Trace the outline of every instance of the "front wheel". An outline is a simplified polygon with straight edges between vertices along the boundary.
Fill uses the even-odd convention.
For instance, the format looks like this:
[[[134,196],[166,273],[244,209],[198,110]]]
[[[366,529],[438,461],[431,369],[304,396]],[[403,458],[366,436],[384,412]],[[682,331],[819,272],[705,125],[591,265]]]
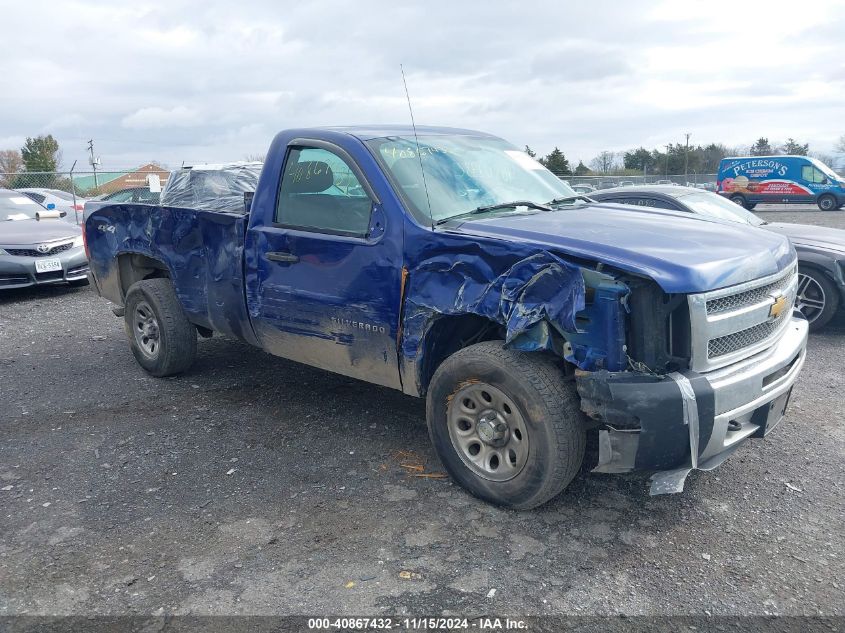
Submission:
[[[160,377],[173,375],[186,371],[195,360],[197,345],[197,329],[188,320],[169,279],[157,278],[135,282],[127,293],[125,303],[124,324],[133,354],[140,365],[150,374]]]
[[[820,330],[832,319],[838,308],[839,302],[839,294],[836,287],[827,277],[824,273],[817,269],[801,265],[799,269],[799,277],[796,301],[796,306],[808,321],[810,331],[814,332]]]
[[[573,383],[567,381],[553,358],[540,354],[505,349],[501,340],[473,345],[458,351],[443,362],[433,376],[427,396],[427,417],[429,432],[437,454],[452,478],[474,495],[488,502],[517,509],[528,509],[541,505],[561,492],[577,474],[583,459],[585,448],[585,421]]]
[[[820,210],[825,211],[830,211],[834,210],[839,206],[838,202],[834,196],[829,194],[821,195],[817,200],[817,204]]]

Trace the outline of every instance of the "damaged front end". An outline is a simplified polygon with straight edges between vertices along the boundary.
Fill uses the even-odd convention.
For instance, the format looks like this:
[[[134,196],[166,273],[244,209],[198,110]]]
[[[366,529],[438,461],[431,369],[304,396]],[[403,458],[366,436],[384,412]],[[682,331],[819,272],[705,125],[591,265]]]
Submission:
[[[682,492],[686,476],[693,470],[712,470],[724,462],[747,438],[764,436],[783,418],[792,388],[805,359],[807,323],[796,314],[763,318],[781,295],[792,305],[793,282],[788,273],[715,292],[695,295],[667,295],[648,283],[631,289],[628,337],[629,368],[625,371],[576,371],[576,383],[583,411],[599,425],[599,461],[593,472],[622,473],[636,470],[653,471],[651,495]],[[718,365],[719,354],[734,353],[735,362]],[[695,347],[708,349],[708,359],[696,358]],[[728,336],[735,346],[724,353]]]
[[[725,333],[735,329],[744,338],[746,320],[776,301],[761,293],[781,284],[791,306],[793,279],[786,273],[726,289],[698,294],[666,293],[655,281],[598,264],[566,259],[546,250],[514,257],[513,250],[499,252],[494,245],[467,245],[464,241],[462,248],[430,253],[409,271],[402,323],[400,360],[408,370],[415,369],[416,393],[425,393],[426,378],[446,355],[479,339],[477,321],[472,321],[453,348],[440,342],[450,338],[437,323],[451,323],[449,316],[470,315],[485,327],[491,338],[505,338],[505,345],[524,351],[549,351],[565,359],[572,366],[582,409],[599,435],[599,461],[593,472],[610,473],[653,471],[651,494],[681,492],[687,475],[694,469],[709,470],[721,464],[746,438],[763,436],[783,417],[790,390],[804,362],[807,328],[803,319],[785,314],[771,325],[750,323],[755,329],[770,327],[769,336],[745,348],[731,349],[731,364],[703,361],[696,350],[724,348]],[[710,315],[707,306],[730,311]]]

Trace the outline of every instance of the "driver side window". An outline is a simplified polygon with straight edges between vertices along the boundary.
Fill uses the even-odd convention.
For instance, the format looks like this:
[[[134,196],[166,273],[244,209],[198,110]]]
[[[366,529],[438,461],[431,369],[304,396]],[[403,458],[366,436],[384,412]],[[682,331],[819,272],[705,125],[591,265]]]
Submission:
[[[275,216],[276,225],[317,232],[362,237],[367,235],[372,207],[372,202],[351,167],[338,155],[323,148],[300,147],[289,150],[280,187]]]
[[[821,184],[825,182],[826,178],[822,172],[811,165],[804,165],[802,168],[802,178],[807,182]]]

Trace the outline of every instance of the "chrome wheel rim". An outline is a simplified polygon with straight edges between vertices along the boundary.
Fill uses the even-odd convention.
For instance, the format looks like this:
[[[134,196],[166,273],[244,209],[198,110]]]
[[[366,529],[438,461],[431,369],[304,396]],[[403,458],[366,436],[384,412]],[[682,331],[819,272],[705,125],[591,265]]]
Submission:
[[[472,383],[461,388],[450,401],[447,410],[447,425],[453,447],[465,465],[477,475],[485,479],[498,482],[507,481],[517,476],[525,466],[529,453],[529,433],[523,417],[515,403],[500,390],[486,383]]]
[[[817,319],[824,309],[826,299],[823,287],[812,277],[805,274],[799,273],[798,278],[798,284],[796,300],[796,306],[809,322],[811,323]]]
[[[155,359],[159,353],[160,347],[160,330],[158,322],[152,309],[146,301],[141,301],[136,306],[133,315],[133,329],[135,340],[139,348],[145,356],[151,359]]]

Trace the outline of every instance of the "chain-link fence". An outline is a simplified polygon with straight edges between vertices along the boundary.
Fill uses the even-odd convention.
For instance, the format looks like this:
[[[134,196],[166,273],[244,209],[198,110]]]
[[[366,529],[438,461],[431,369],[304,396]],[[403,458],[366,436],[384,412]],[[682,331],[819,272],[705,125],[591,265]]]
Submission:
[[[56,210],[66,213],[66,219],[82,223],[84,204],[87,200],[110,199],[119,202],[138,201],[137,196],[132,197],[133,192],[149,191],[151,178],[158,180],[159,186],[163,186],[169,175],[169,171],[157,168],[144,168],[140,170],[72,172],[34,172],[0,173],[0,188],[18,190],[43,206],[53,205]]]

